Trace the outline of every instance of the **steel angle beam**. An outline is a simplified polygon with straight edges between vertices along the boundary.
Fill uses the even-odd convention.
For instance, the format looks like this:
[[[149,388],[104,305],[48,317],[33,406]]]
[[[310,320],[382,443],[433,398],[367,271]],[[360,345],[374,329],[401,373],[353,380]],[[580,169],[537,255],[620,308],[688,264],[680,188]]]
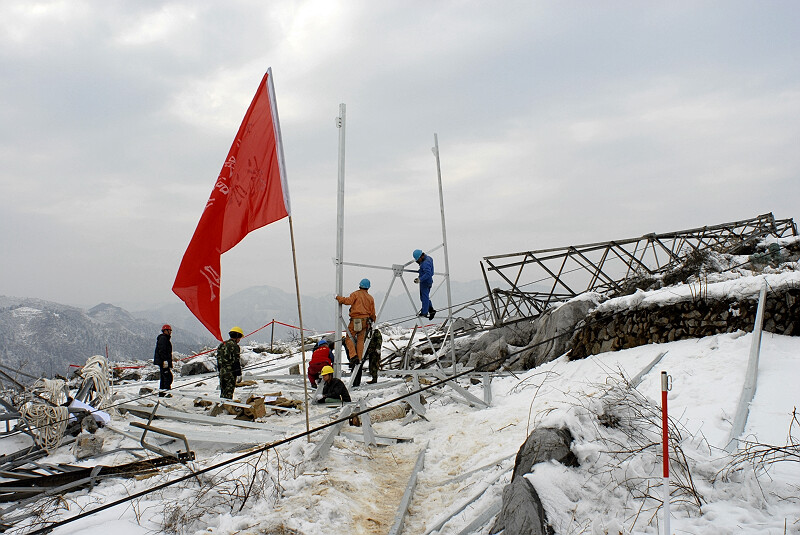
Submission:
[[[417,375],[414,375],[412,379],[414,391],[417,392],[406,400],[411,407],[414,413],[421,418],[428,421],[425,415],[426,413],[426,408],[422,405],[421,398],[419,391],[421,387],[420,386],[419,380]]]
[[[484,401],[470,393],[464,388],[459,385],[453,380],[443,383],[455,391],[465,399],[468,403],[485,408],[490,407]],[[437,374],[439,378],[443,380],[448,378],[443,374]]]
[[[418,474],[424,467],[424,459],[429,443],[426,443],[418,455],[417,460],[409,478],[408,484],[400,503],[395,517],[395,521],[389,531],[387,535],[399,535],[402,531],[406,514],[412,498],[414,489],[416,485]]]
[[[645,375],[647,375],[660,360],[666,355],[667,351],[664,351],[659,354],[635,376],[631,379],[630,384],[631,387],[634,388],[638,387]]]
[[[415,441],[412,437],[394,437],[379,435],[373,435],[373,445],[382,446],[396,445],[395,444]],[[367,443],[363,435],[358,433],[342,431],[338,436],[359,442]]]
[[[502,500],[494,500],[490,506],[481,512],[479,516],[477,517],[458,533],[458,535],[471,535],[478,532],[496,516],[502,511]]]
[[[158,453],[163,456],[175,456],[179,461],[194,460],[195,454],[191,451],[188,441],[185,436],[162,428],[155,427],[150,425],[160,405],[156,404],[148,420],[146,425],[139,422],[130,422],[131,426],[143,429],[141,437],[139,441],[143,448]],[[164,449],[154,444],[147,443],[145,439],[148,431],[178,439],[183,440],[185,447],[185,452],[179,452],[174,453]]]
[[[510,455],[499,459],[491,463],[486,464],[480,467],[461,474],[460,475],[439,483],[439,486],[443,486],[464,480],[475,474],[484,470],[500,466],[503,463],[517,456],[516,452]]]
[[[360,415],[361,426],[363,434],[363,440],[365,444],[377,446],[376,437],[371,424],[370,412],[365,412]],[[368,408],[365,401],[361,400],[358,405],[358,413]]]
[[[323,439],[317,444],[310,454],[310,458],[314,459],[326,454],[330,449],[333,443],[334,439],[339,433],[346,422],[346,420],[338,423],[329,428]],[[341,411],[337,419],[347,419],[352,413],[355,405],[345,405]]]
[[[484,395],[484,402],[487,406],[491,406],[492,400],[492,395],[491,386],[492,376],[490,372],[483,372],[479,374],[482,380]]]
[[[161,418],[186,422],[191,423],[199,423],[217,426],[223,426],[227,425],[250,429],[255,429],[267,431],[273,431],[288,432],[285,428],[272,425],[240,420],[228,419],[184,412],[175,410],[158,407],[155,416]],[[133,414],[147,419],[153,408],[133,404],[121,404],[116,407],[127,410]]]
[[[480,497],[499,480],[503,477],[511,474],[507,471],[501,471],[498,475],[483,482],[479,485],[478,490],[470,497],[466,499],[459,505],[445,515],[441,516],[439,521],[434,524],[429,530],[425,532],[425,535],[429,535],[439,530],[455,516],[463,511]]]

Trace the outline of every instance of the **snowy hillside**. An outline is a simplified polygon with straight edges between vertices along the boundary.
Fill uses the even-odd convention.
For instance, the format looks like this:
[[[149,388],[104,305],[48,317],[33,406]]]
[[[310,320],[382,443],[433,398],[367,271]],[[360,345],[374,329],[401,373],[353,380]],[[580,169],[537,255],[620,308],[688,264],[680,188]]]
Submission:
[[[85,363],[87,356],[109,353],[111,360],[134,359],[146,359],[152,355],[156,337],[162,325],[135,318],[121,308],[105,303],[96,306],[87,311],[79,308],[37,299],[0,296],[0,364],[23,370],[30,374],[51,377],[55,374],[69,375],[71,365]],[[173,341],[175,351],[187,354],[202,347],[201,340],[188,332],[177,332]]]
[[[672,474],[672,533],[742,534],[800,533],[800,463],[796,462],[800,425],[793,414],[800,401],[800,338],[763,334],[756,392],[738,455],[724,452],[744,378],[753,334],[738,332],[604,353],[571,362],[565,356],[520,374],[498,373],[491,382],[491,405],[485,409],[448,385],[426,386],[432,379],[422,380],[425,415],[373,423],[375,434],[400,441],[389,446],[365,446],[360,428],[346,425],[329,450],[313,458],[329,427],[305,437],[306,421],[303,412],[276,412],[260,419],[262,430],[239,427],[231,415],[216,416],[220,425],[207,426],[170,420],[154,420],[154,425],[189,435],[196,461],[163,469],[149,478],[104,479],[92,489],[70,492],[63,501],[40,501],[42,518],[54,522],[136,495],[134,499],[54,529],[55,534],[131,535],[158,532],[197,534],[388,534],[412,472],[422,450],[424,458],[402,534],[488,534],[514,466],[514,456],[534,428],[549,426],[568,429],[574,439],[570,447],[580,466],[568,467],[554,462],[538,464],[527,477],[542,499],[547,519],[557,534],[661,534],[660,371],[667,371],[673,382],[668,398],[673,429]],[[289,356],[252,353],[248,348],[260,345],[252,340],[244,352],[248,364],[244,375],[255,383],[235,390],[241,402],[253,393],[303,400],[302,381],[285,376],[288,367],[301,361],[298,354]],[[161,398],[162,406],[208,416],[209,410],[195,406],[194,398],[218,395],[217,378],[212,375],[177,378],[171,398]],[[383,373],[378,384],[353,389],[353,398],[373,407],[411,393],[411,383]],[[46,459],[46,463],[119,464],[136,460],[127,450],[77,463],[69,447],[63,447]],[[142,386],[157,387],[152,382],[115,385],[116,402],[151,404],[158,398],[142,397]],[[311,404],[309,414],[312,429],[334,422],[342,409]],[[109,429],[100,429],[104,451],[138,447],[137,442]],[[481,381],[463,378],[458,383],[479,400],[489,399]],[[225,453],[239,445],[279,441],[280,445],[247,453]],[[133,433],[129,423],[144,421],[129,413],[113,419],[111,427]],[[790,439],[795,457],[782,462],[764,448],[786,446]],[[385,335],[384,351],[407,342],[408,333],[399,331]],[[738,279],[739,290],[761,288],[763,276]],[[6,452],[21,448],[29,438],[0,440]],[[630,381],[661,355],[659,363],[633,388]],[[647,299],[670,299],[671,288],[648,294]],[[31,518],[7,532],[26,534]],[[800,284],[800,271],[780,276]]]

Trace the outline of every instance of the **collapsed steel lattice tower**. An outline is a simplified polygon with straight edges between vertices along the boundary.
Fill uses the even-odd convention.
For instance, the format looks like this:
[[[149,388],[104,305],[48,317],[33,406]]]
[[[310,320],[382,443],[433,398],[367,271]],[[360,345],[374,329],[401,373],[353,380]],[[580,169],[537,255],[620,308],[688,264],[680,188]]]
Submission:
[[[622,281],[633,276],[652,276],[666,272],[680,263],[690,254],[697,251],[711,250],[722,253],[736,253],[753,246],[765,237],[798,236],[797,225],[790,219],[776,220],[771,212],[751,219],[662,234],[649,234],[636,238],[483,257],[481,264],[488,294],[480,303],[490,314],[495,326],[527,318],[536,318],[556,303],[589,291],[620,291]],[[498,274],[506,288],[491,288],[488,281],[488,273]]]

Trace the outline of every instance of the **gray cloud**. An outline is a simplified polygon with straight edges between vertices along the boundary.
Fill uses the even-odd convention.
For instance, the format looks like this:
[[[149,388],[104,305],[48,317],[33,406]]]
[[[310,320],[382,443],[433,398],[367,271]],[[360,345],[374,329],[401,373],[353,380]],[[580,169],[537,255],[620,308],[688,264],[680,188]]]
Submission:
[[[636,3],[298,2],[5,2],[0,5],[0,216],[3,259],[0,294],[28,296],[79,304],[175,301],[170,290],[177,268],[236,130],[265,69],[273,67],[284,138],[302,289],[309,292],[332,291],[336,209],[337,132],[334,123],[340,101],[347,104],[346,260],[383,265],[407,261],[413,248],[430,248],[441,242],[432,133],[439,133],[452,274],[459,281],[480,278],[478,260],[485,255],[634,236],[746,218],[772,210],[780,218],[797,216],[800,125],[799,40],[795,27],[800,10],[794,2],[688,2],[660,6]],[[255,284],[294,286],[287,225],[281,222],[256,232],[223,257],[223,293],[229,294]],[[365,273],[348,269],[345,284],[354,285]],[[389,276],[375,271],[372,286],[388,283]]]

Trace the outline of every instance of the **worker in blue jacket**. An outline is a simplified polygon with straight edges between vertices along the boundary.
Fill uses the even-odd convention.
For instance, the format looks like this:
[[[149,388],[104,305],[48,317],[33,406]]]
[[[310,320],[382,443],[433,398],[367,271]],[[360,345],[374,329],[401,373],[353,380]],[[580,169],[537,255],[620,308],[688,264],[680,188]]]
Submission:
[[[420,285],[420,291],[421,309],[418,315],[432,320],[437,312],[432,305],[429,297],[433,282],[434,267],[432,258],[427,255],[420,249],[413,250],[413,258],[419,264],[418,277],[413,280]]]

